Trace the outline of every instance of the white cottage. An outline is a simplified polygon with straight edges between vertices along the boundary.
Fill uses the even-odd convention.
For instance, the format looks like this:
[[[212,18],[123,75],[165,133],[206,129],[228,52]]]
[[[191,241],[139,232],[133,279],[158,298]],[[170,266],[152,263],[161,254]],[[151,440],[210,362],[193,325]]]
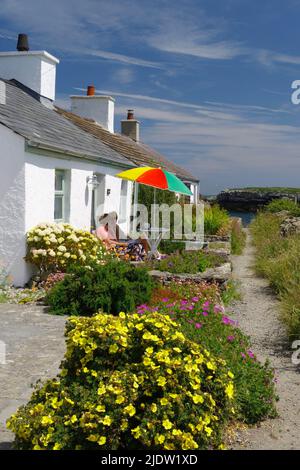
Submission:
[[[112,175],[134,166],[129,160],[57,113],[53,108],[53,101],[55,97],[55,80],[57,59],[45,51],[0,53],[0,158],[1,162],[0,181],[0,263],[12,277],[15,286],[22,286],[28,281],[31,275],[30,269],[23,259],[26,253],[25,233],[35,225],[42,222],[63,221],[68,222],[76,227],[90,230],[92,218],[92,191],[94,176],[98,176],[109,190],[103,202],[103,212],[114,210],[119,212],[121,203],[120,196],[122,181]],[[130,201],[131,189],[129,184],[124,195],[125,201]],[[122,210],[126,212],[131,207],[126,203],[122,203]],[[129,220],[129,215],[123,219]]]
[[[0,158],[1,162],[0,181],[0,264],[11,276],[15,286],[23,286],[33,273],[24,259],[26,252],[26,232],[35,225],[44,222],[67,222],[78,228],[90,230],[95,221],[95,207],[102,213],[116,211],[119,216],[119,224],[125,233],[129,233],[130,213],[133,187],[132,183],[113,177],[116,173],[135,166],[160,166],[176,174],[191,188],[193,195],[191,203],[198,199],[198,179],[191,175],[139,141],[139,123],[130,112],[122,124],[122,135],[114,133],[114,100],[111,96],[95,96],[93,87],[89,88],[87,96],[71,96],[71,112],[54,107],[57,58],[44,51],[29,51],[27,47],[19,47],[17,52],[0,52]]]

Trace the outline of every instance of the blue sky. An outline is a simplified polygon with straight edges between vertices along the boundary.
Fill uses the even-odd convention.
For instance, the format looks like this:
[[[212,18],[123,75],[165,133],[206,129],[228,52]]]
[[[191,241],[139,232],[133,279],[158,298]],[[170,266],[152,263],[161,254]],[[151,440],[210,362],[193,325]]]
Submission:
[[[300,78],[300,56],[299,23],[300,0],[127,0],[25,0],[1,0],[0,19],[0,51],[14,50],[18,31],[29,33],[31,50],[45,49],[61,59],[57,72],[57,99],[59,104],[69,106],[68,96],[93,83],[98,91],[112,94],[116,99],[116,131],[128,108],[133,108],[141,123],[141,139],[179,164],[185,166],[201,179],[201,193],[212,194],[229,187],[261,185],[300,186],[300,107],[291,103],[291,83]]]

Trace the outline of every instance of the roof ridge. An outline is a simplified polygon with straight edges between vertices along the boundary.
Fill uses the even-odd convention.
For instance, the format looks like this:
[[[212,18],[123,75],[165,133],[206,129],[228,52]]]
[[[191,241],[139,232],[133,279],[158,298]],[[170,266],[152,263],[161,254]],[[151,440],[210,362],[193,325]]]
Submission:
[[[108,145],[136,164],[142,165],[159,166],[165,167],[165,169],[175,174],[185,181],[199,182],[199,179],[194,176],[187,170],[183,168],[171,161],[154,149],[143,142],[136,142],[130,138],[119,133],[112,133],[99,124],[94,120],[89,118],[85,118],[73,113],[72,111],[64,109],[58,106],[55,106],[56,111],[70,120],[76,125],[83,129]]]

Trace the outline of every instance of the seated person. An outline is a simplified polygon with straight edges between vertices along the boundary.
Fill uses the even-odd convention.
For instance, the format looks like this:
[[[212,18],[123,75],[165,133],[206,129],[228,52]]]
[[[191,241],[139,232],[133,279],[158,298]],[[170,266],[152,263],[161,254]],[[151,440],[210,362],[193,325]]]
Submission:
[[[124,241],[120,241],[120,235],[121,231],[119,226],[117,223],[118,217],[116,211],[108,214],[107,213],[99,217],[99,222],[100,224],[96,230],[95,235],[104,243],[107,248],[115,248],[122,254],[128,254],[138,260],[142,259],[149,249],[148,245],[147,240],[143,239]]]

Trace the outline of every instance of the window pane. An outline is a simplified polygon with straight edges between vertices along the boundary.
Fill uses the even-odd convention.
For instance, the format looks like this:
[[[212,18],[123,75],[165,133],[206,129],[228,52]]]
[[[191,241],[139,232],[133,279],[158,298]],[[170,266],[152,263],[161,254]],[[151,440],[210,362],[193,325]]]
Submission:
[[[54,216],[54,219],[57,220],[62,220],[63,218],[63,196],[56,195],[55,198]]]
[[[55,191],[63,191],[64,183],[64,172],[60,171],[56,171],[55,174]]]

